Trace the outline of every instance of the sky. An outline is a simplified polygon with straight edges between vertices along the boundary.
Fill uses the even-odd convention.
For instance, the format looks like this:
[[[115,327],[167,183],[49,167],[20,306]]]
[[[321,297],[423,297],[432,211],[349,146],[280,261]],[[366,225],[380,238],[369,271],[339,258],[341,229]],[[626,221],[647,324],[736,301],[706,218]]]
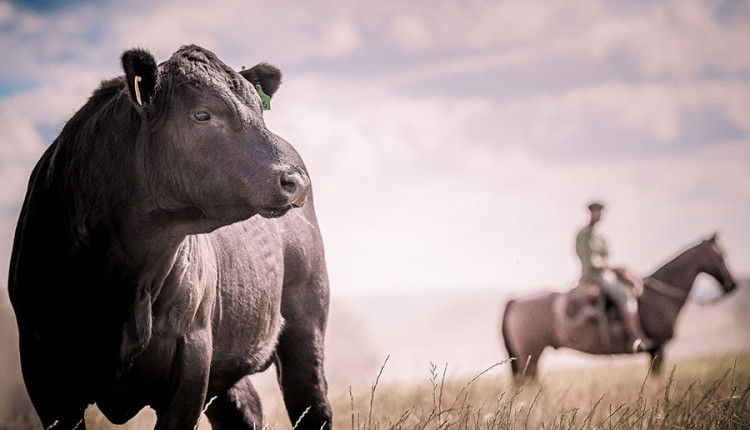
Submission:
[[[235,69],[266,61],[282,69],[285,80],[264,117],[268,127],[297,147],[310,171],[334,296],[408,292],[488,290],[513,292],[568,287],[576,281],[580,269],[573,249],[575,232],[587,221],[586,203],[595,198],[607,204],[600,230],[610,244],[613,262],[647,275],[679,251],[718,230],[731,269],[741,277],[750,274],[750,16],[749,1],[425,1],[220,1],[0,1],[0,279],[6,279],[14,228],[32,168],[45,148],[103,79],[121,75],[119,57],[126,48],[145,47],[162,62],[182,45],[195,43],[209,49]]]

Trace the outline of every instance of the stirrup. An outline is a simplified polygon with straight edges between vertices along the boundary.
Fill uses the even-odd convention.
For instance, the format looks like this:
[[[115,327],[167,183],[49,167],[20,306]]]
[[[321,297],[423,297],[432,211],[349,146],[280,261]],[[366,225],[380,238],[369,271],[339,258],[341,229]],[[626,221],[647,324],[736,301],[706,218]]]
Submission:
[[[637,338],[633,343],[632,347],[632,351],[634,354],[640,352],[645,352],[652,348],[652,341],[641,338]]]

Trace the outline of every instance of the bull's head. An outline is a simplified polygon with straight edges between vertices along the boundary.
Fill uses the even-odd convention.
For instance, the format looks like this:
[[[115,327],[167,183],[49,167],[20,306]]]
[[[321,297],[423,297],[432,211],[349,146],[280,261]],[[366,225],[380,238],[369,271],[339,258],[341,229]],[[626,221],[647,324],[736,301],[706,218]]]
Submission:
[[[136,157],[144,168],[146,186],[159,210],[217,222],[212,228],[245,219],[257,214],[267,217],[281,216],[289,209],[303,205],[309,194],[310,182],[306,173],[296,160],[296,155],[288,153],[264,124],[261,94],[272,97],[281,83],[281,72],[275,67],[264,63],[239,73],[226,66],[213,53],[196,46],[185,46],[178,51],[168,60],[158,66],[150,53],[140,49],[127,50],[121,58],[133,110],[138,118],[138,136],[135,145]]]

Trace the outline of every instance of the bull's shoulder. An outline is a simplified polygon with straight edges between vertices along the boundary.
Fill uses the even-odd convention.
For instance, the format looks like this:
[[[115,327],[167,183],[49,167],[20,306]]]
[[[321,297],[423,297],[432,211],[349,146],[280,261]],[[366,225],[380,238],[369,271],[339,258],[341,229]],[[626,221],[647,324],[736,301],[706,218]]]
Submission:
[[[36,282],[27,282],[28,279],[37,280],[50,276],[61,262],[60,250],[66,247],[59,244],[72,229],[64,227],[65,221],[59,212],[62,208],[51,190],[52,185],[48,174],[53,156],[56,150],[57,142],[49,146],[34,168],[30,177],[26,194],[16,226],[9,270],[9,293],[11,300],[18,296],[21,288],[29,292],[31,288],[47,284]],[[46,270],[38,270],[41,264],[46,264]]]

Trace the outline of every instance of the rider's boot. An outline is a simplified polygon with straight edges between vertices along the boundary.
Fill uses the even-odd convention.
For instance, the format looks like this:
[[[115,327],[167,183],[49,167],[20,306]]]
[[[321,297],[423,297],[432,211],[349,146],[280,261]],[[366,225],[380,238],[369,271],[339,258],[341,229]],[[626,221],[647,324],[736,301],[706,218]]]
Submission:
[[[623,312],[624,326],[626,334],[632,342],[632,350],[634,353],[638,352],[649,351],[655,346],[655,342],[643,333],[640,322],[640,317],[637,309],[629,306],[627,311]]]

